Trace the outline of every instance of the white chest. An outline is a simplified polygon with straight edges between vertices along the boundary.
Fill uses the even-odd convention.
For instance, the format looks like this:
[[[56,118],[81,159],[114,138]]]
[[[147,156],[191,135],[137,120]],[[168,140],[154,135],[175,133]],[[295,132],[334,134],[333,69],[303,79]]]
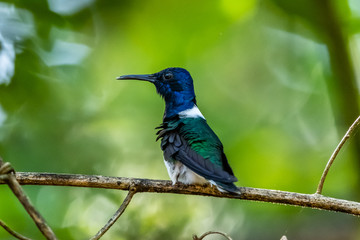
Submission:
[[[200,117],[204,119],[205,119],[205,118],[200,111],[196,105],[195,105],[190,109],[188,109],[183,111],[179,113],[180,118],[195,118]]]

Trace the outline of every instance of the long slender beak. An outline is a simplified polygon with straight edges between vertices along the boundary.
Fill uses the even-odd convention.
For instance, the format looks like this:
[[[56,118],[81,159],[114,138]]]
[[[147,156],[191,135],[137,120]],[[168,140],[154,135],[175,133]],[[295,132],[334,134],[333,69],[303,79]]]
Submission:
[[[152,82],[152,83],[156,81],[156,76],[153,74],[146,74],[142,75],[123,75],[119,77],[115,78],[118,80],[140,80],[145,81]]]

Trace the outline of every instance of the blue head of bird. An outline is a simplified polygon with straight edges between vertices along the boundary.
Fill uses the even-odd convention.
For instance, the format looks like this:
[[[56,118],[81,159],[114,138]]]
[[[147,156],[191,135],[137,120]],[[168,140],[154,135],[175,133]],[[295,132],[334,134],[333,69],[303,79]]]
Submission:
[[[174,116],[180,112],[190,109],[196,105],[196,99],[194,91],[193,81],[191,76],[189,72],[182,68],[168,68],[154,74],[136,75],[124,75],[117,78],[119,80],[139,80],[146,81],[150,82],[154,84],[158,93],[165,99],[166,107],[164,115],[164,118],[170,118]]]

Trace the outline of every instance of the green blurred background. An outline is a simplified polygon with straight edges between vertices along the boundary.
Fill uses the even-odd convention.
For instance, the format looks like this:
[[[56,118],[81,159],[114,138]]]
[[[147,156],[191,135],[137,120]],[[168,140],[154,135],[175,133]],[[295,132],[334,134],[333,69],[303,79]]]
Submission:
[[[122,82],[114,80],[118,75],[151,73],[173,66],[184,67],[192,73],[199,107],[224,144],[226,153],[241,186],[276,189],[306,193],[314,193],[321,174],[329,157],[346,130],[359,114],[359,85],[360,4],[359,0],[304,0],[300,1],[274,0],[165,1],[155,0],[142,1],[58,0],[39,1],[33,0],[0,2],[0,155],[18,171],[91,174],[158,179],[168,179],[154,128],[161,123],[164,104],[152,85],[142,82]],[[192,234],[200,235],[206,231],[215,230],[226,232],[235,239],[280,239],[283,234],[290,239],[360,239],[359,218],[345,214],[263,203],[194,196],[144,193],[136,195],[124,214],[103,239],[191,239]],[[60,239],[87,239],[100,229],[121,203],[126,193],[119,191],[65,187],[25,186],[26,191],[34,204],[53,228]],[[335,162],[325,183],[324,195],[359,201],[360,141],[354,137],[344,148]],[[43,238],[25,211],[5,185],[0,187],[0,218],[15,230],[34,239]],[[13,239],[4,230],[0,228],[0,239]]]

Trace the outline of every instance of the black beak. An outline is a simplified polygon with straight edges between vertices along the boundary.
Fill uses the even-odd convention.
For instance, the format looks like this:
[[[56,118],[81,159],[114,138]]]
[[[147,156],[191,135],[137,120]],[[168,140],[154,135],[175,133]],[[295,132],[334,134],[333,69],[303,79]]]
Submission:
[[[153,74],[147,74],[143,75],[125,75],[115,78],[118,80],[139,80],[146,81],[154,83],[156,80],[156,76]]]

